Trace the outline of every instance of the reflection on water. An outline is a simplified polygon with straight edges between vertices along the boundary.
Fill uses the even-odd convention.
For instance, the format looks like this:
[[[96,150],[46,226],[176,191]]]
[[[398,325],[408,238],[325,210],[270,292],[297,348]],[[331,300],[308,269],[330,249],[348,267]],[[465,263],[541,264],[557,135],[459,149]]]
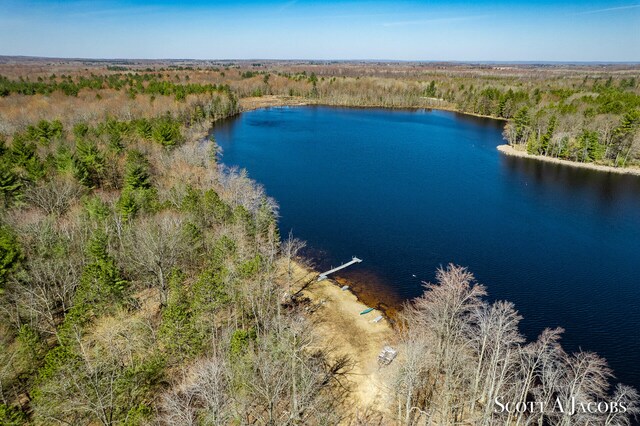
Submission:
[[[570,192],[581,191],[595,194],[604,206],[613,206],[620,198],[637,198],[640,194],[640,180],[637,176],[614,173],[597,172],[577,167],[570,167],[558,164],[504,155],[502,159],[503,166],[511,173],[516,173],[533,178],[537,185],[550,186],[560,185],[567,188]]]

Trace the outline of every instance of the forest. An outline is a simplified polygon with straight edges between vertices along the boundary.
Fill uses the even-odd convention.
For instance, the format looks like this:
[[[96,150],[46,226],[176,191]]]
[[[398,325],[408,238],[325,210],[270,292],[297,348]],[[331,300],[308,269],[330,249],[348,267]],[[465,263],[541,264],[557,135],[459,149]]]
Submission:
[[[223,94],[206,104],[195,104],[193,114],[124,121],[110,119],[97,123],[78,122],[69,130],[58,121],[42,121],[12,136],[10,145],[2,144],[2,193],[4,208],[0,232],[2,268],[2,339],[0,388],[3,405],[0,411],[1,424],[143,424],[151,420],[165,424],[223,424],[232,421],[244,424],[306,424],[308,418],[334,425],[329,385],[335,372],[319,353],[305,350],[304,319],[298,312],[281,308],[276,283],[279,237],[275,222],[277,207],[243,172],[218,168],[213,141],[186,140],[187,128],[202,126],[205,136],[208,122],[237,113],[235,99]]]
[[[271,96],[301,99],[308,103],[351,106],[370,106],[447,109],[508,120],[504,135],[509,144],[528,153],[575,161],[608,165],[616,167],[637,166],[640,155],[640,76],[635,68],[570,67],[560,68],[502,66],[473,68],[453,65],[449,66],[384,64],[380,65],[345,64],[233,63],[207,65],[196,62],[187,66],[168,65],[151,67],[141,65],[129,67],[115,66],[86,71],[63,74],[45,73],[30,76],[17,73],[12,69],[10,75],[0,75],[0,97],[12,94],[33,95],[49,95],[56,92],[75,97],[82,91],[121,90],[131,98],[146,94],[152,99],[158,96],[171,96],[181,102],[190,94],[209,94],[233,91],[239,98]]]
[[[527,341],[517,327],[521,318],[512,302],[487,302],[487,290],[466,268],[452,264],[442,268],[421,297],[407,302],[395,320],[399,358],[388,367],[388,400],[378,407],[355,407],[349,393],[350,360],[323,350],[310,332],[315,320],[304,300],[291,296],[291,262],[306,263],[297,253],[305,245],[291,236],[283,238],[277,226],[278,204],[245,171],[225,168],[218,161],[218,148],[208,132],[213,123],[259,105],[315,104],[446,109],[504,119],[506,141],[536,154],[629,168],[640,162],[640,71],[636,68],[551,68],[339,63],[157,63],[49,62],[22,63],[0,62],[0,365],[0,424],[203,425],[236,424],[282,425],[387,424],[418,425],[449,424],[628,425],[640,414],[638,391],[622,384],[611,386],[614,373],[597,353],[565,353],[561,344],[562,329],[546,329],[535,341]],[[589,403],[607,401],[604,412],[517,411],[496,413],[496,397],[517,404]]]

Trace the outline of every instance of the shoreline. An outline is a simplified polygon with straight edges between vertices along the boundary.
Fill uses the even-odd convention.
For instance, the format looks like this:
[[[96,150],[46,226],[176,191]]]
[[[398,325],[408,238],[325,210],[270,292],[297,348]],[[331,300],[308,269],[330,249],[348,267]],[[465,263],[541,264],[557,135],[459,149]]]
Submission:
[[[433,110],[450,112],[473,117],[491,119],[507,123],[508,119],[503,118],[461,111],[453,107],[441,106],[388,106],[376,104],[366,104],[360,105],[320,102],[301,97],[286,97],[275,95],[265,95],[261,97],[252,97],[240,98],[239,101],[241,108],[241,112],[247,112],[263,108],[289,106],[321,106],[341,108],[350,108],[373,109],[375,108],[397,110]]]
[[[397,349],[398,334],[384,311],[376,307],[370,312],[364,315],[360,313],[370,307],[350,290],[342,290],[341,283],[330,278],[317,282],[319,272],[294,260],[289,281],[292,294],[302,295],[302,300],[307,300],[303,305],[312,325],[309,331],[314,336],[315,346],[321,349],[332,360],[348,357],[351,368],[347,375],[350,393],[344,404],[346,418],[339,424],[350,424],[357,413],[351,409],[355,406],[370,413],[388,413],[386,397],[388,390],[387,385],[392,369],[379,367],[377,357],[383,347],[388,345]],[[287,280],[286,267],[283,267],[283,279]],[[381,315],[382,319],[377,322],[372,321]]]
[[[354,296],[355,300],[354,305],[357,304],[361,311],[368,308],[373,308],[372,314],[372,318],[378,315],[382,315],[384,320],[379,322],[386,324],[392,331],[396,332],[397,316],[401,310],[401,306],[389,305],[373,292],[361,291],[355,291],[351,281],[345,278],[340,277],[332,278],[327,278],[321,281],[316,281],[320,274],[315,268],[305,265],[299,261],[294,260],[291,264],[298,282],[306,278],[306,283],[301,287],[295,289],[294,294],[303,294],[308,293],[313,295],[315,290],[329,288],[337,290],[337,294]],[[345,290],[341,289],[346,285],[350,287]],[[313,275],[313,281],[309,280]]]
[[[343,403],[349,421],[354,413],[349,409],[355,406],[376,413],[388,413],[390,409],[385,403],[385,398],[390,370],[378,366],[377,355],[384,346],[388,345],[398,349],[399,329],[395,324],[397,310],[392,307],[387,307],[383,300],[373,292],[365,289],[355,292],[351,282],[347,279],[338,276],[317,282],[319,272],[298,262],[294,262],[294,280],[289,279],[289,283],[294,282],[293,286],[288,287],[292,292],[303,296],[305,315],[312,322],[308,332],[314,336],[314,345],[334,360],[342,356],[346,356],[353,361],[352,368],[347,375],[351,392]],[[467,115],[473,115],[458,111],[439,108],[409,108],[401,107],[330,105],[313,102],[305,102],[299,98],[285,98],[273,96],[246,99],[240,102],[240,113],[263,108],[291,106],[322,106],[354,108],[415,109],[427,109],[442,110]],[[502,154],[515,157],[526,158],[572,167],[604,172],[640,176],[640,168],[623,168],[587,163],[581,163],[537,155],[532,155],[505,144],[496,147]],[[380,315],[384,318],[380,321],[374,324],[372,320]],[[359,314],[367,308],[374,308],[366,315]],[[342,290],[342,285],[350,285],[348,290]]]
[[[640,168],[632,167],[624,167],[620,168],[611,166],[589,163],[583,163],[546,156],[529,154],[525,151],[519,150],[508,144],[503,144],[496,147],[504,155],[515,157],[531,159],[549,163],[572,167],[577,168],[610,173],[614,173],[622,175],[627,175],[640,176]]]
[[[346,285],[350,288],[345,291],[355,296],[359,303],[367,307],[371,307],[380,312],[394,331],[398,322],[398,315],[402,310],[404,301],[393,301],[389,295],[383,292],[377,291],[375,289],[365,288],[365,284],[372,284],[365,279],[354,281],[348,278],[336,275],[336,277],[327,279],[339,289]]]

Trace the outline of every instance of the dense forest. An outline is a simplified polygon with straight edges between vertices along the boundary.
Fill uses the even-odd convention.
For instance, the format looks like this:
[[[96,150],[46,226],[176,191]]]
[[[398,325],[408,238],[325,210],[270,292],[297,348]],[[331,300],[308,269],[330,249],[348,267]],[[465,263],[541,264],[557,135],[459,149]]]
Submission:
[[[498,70],[401,66],[272,64],[119,65],[62,63],[0,66],[0,334],[0,424],[198,425],[203,424],[325,425],[342,424],[481,424],[626,425],[639,413],[637,390],[623,385],[609,386],[613,374],[603,359],[592,353],[567,354],[560,345],[561,329],[545,330],[535,342],[527,342],[517,328],[521,318],[510,302],[487,303],[485,290],[465,268],[452,265],[438,271],[436,283],[426,285],[424,296],[407,303],[397,321],[399,357],[389,366],[388,399],[379,407],[353,407],[348,396],[349,361],[322,350],[310,332],[315,320],[303,302],[291,296],[291,262],[304,244],[291,237],[282,239],[277,226],[278,205],[244,172],[219,166],[215,141],[206,137],[211,125],[263,99],[276,105],[299,102],[357,106],[444,108],[506,119],[505,138],[532,153],[626,167],[639,163],[640,91],[635,70]],[[616,403],[605,412],[494,412],[496,397],[515,403]]]
[[[185,140],[186,128],[237,113],[235,99],[223,95],[195,108],[193,115],[119,121],[112,118],[95,124],[78,122],[69,130],[58,121],[41,121],[2,142],[1,187],[4,208],[0,233],[2,331],[0,389],[0,423],[5,424],[142,424],[151,420],[165,424],[222,424],[230,422],[269,424],[305,424],[310,417],[319,424],[336,423],[328,386],[339,368],[328,364],[319,353],[306,350],[305,319],[294,309],[281,308],[275,277],[279,255],[279,235],[275,224],[276,206],[245,174],[217,167],[213,141]]]

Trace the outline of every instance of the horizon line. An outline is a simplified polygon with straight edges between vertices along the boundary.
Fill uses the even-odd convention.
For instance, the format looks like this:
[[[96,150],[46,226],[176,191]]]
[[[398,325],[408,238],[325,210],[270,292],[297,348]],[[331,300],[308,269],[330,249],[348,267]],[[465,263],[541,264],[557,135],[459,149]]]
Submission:
[[[180,61],[203,62],[209,61],[228,62],[246,62],[250,61],[281,62],[373,62],[396,63],[449,63],[472,64],[563,64],[571,65],[576,64],[601,64],[624,65],[640,65],[640,60],[538,60],[534,59],[530,60],[503,60],[481,59],[466,60],[462,59],[410,59],[356,58],[345,59],[327,58],[258,58],[190,58],[168,57],[148,58],[104,57],[70,57],[52,56],[0,54],[0,59],[9,58],[32,59],[64,60],[73,61],[100,61],[104,62],[111,61]]]

